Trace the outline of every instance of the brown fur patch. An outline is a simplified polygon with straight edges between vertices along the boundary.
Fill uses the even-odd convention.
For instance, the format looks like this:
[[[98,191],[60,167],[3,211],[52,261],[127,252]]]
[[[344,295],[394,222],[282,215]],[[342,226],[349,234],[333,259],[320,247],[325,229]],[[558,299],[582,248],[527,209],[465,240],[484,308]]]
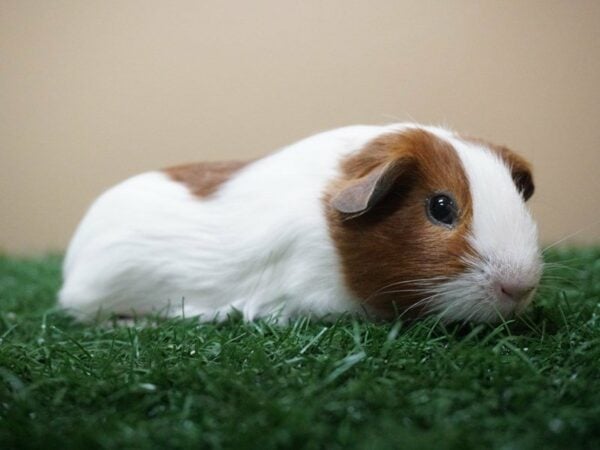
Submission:
[[[229,161],[227,162],[204,162],[181,165],[164,169],[163,171],[175,181],[180,182],[186,185],[194,195],[201,197],[206,197],[216,192],[221,185],[232,177],[232,175],[250,163],[252,161]]]
[[[434,277],[451,277],[466,269],[461,257],[473,253],[466,239],[471,226],[473,212],[467,177],[457,154],[450,144],[423,130],[410,130],[406,132],[385,135],[374,140],[362,150],[352,155],[341,163],[341,177],[330,185],[324,197],[329,230],[340,255],[347,286],[377,315],[386,318],[404,310],[411,316],[421,314],[422,308],[416,303],[427,295],[420,291],[422,285],[416,281]],[[394,160],[401,160],[410,167],[400,173],[389,193],[363,215],[353,217],[341,213],[332,206],[332,199],[350,184]],[[436,193],[449,193],[455,200],[459,209],[459,219],[453,229],[431,223],[427,215],[427,200]]]

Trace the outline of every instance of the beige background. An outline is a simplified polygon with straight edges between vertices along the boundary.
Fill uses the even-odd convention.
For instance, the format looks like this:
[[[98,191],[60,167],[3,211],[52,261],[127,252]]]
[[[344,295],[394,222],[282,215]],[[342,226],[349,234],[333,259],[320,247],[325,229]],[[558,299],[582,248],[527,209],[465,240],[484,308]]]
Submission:
[[[29,252],[62,249],[91,199],[113,183],[140,171],[191,160],[254,157],[317,131],[352,123],[383,123],[405,119],[444,125],[512,146],[534,162],[538,190],[532,205],[546,243],[587,227],[583,232],[566,242],[600,242],[600,196],[598,172],[600,161],[600,1],[479,1],[231,1],[48,1],[0,0],[0,251]]]

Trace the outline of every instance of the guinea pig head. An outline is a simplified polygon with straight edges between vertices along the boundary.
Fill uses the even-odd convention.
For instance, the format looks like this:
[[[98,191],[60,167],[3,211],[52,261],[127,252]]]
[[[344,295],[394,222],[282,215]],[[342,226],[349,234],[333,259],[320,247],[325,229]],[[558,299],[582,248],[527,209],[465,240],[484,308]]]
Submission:
[[[345,280],[350,290],[363,301],[365,308],[379,317],[388,318],[401,314],[411,317],[437,312],[445,320],[494,321],[522,310],[532,298],[541,274],[541,258],[537,240],[537,228],[524,203],[534,191],[530,168],[527,162],[506,148],[491,146],[480,141],[464,139],[445,130],[408,128],[380,136],[341,162],[340,175],[329,187],[324,198],[329,229],[340,256]]]

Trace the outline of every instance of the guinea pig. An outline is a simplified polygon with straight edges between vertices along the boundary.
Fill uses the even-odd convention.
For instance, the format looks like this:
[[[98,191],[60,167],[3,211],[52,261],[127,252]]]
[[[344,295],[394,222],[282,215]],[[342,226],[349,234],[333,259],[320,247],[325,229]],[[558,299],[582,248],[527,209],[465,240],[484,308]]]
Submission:
[[[80,320],[110,314],[129,317],[152,313],[167,316],[197,316],[202,320],[222,320],[236,310],[247,320],[269,316],[281,322],[300,316],[326,318],[348,313],[379,319],[437,314],[444,321],[492,322],[520,312],[531,300],[541,277],[542,265],[536,225],[524,203],[535,191],[529,163],[510,150],[440,128],[413,124],[395,124],[384,126],[350,126],[314,135],[259,159],[246,162],[209,162],[177,166],[135,176],[108,190],[95,201],[75,233],[64,260],[64,281],[58,302]]]

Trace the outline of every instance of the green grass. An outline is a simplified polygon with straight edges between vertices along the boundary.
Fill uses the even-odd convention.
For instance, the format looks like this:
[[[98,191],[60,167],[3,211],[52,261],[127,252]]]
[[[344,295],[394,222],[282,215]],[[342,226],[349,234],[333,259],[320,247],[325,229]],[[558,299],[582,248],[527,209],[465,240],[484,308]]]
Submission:
[[[0,256],[0,449],[17,448],[273,448],[461,448],[535,449],[540,448],[600,448],[600,249],[555,250],[546,259],[561,264],[550,269],[535,305],[524,318],[497,326],[443,327],[432,318],[415,323],[372,324],[346,318],[331,324],[300,320],[285,328],[264,322],[245,324],[235,318],[223,324],[199,325],[192,319],[156,322],[153,327],[113,327],[77,324],[52,307],[60,279],[60,258],[20,259]]]

